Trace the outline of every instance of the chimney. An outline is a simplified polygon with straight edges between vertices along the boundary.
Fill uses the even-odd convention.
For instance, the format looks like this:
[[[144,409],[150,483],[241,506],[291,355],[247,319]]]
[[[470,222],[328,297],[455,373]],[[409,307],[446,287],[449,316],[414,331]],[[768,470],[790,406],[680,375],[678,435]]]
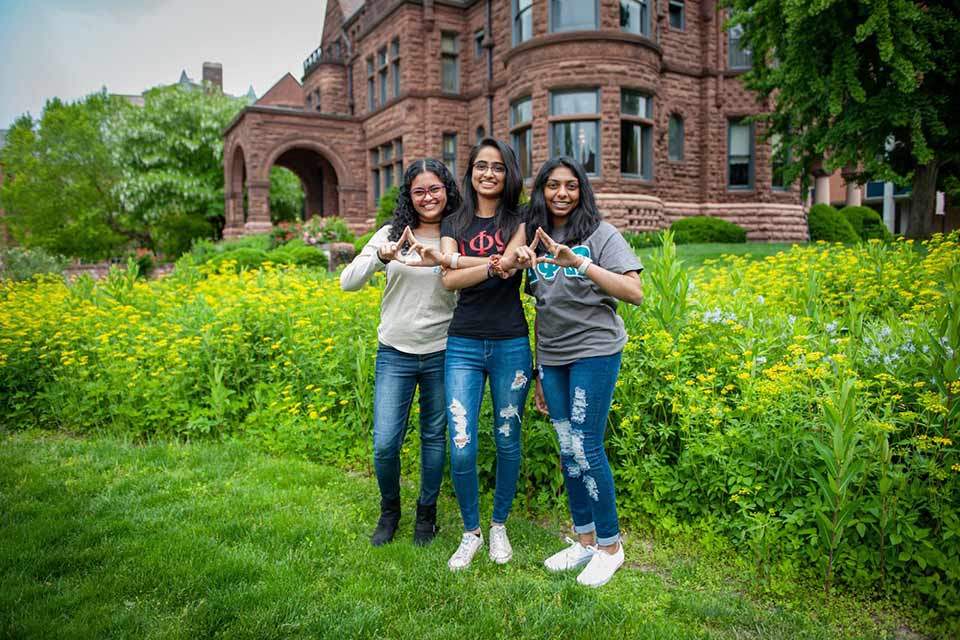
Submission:
[[[223,81],[222,67],[221,63],[205,62],[203,64],[202,79],[203,84],[206,90],[208,83],[213,86],[216,91],[222,92],[223,88]]]

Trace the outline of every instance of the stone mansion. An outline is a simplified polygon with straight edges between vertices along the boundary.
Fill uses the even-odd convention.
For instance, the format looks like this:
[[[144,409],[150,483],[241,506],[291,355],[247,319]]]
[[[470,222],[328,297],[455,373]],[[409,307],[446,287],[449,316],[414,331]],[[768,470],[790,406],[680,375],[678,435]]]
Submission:
[[[785,184],[770,145],[762,142],[760,126],[742,120],[766,109],[764,104],[737,79],[751,65],[750,52],[740,46],[738,27],[727,28],[714,0],[328,0],[320,45],[304,62],[301,80],[288,74],[232,121],[224,133],[226,236],[269,231],[269,170],[275,164],[296,172],[305,188],[306,215],[342,216],[357,230],[369,228],[381,193],[400,181],[405,163],[428,155],[440,159],[462,177],[472,143],[489,134],[512,143],[527,178],[547,159],[563,153],[579,159],[588,170],[604,217],[619,227],[632,230],[660,230],[679,217],[703,215],[725,218],[746,228],[750,240],[803,241],[808,237],[799,185]]]

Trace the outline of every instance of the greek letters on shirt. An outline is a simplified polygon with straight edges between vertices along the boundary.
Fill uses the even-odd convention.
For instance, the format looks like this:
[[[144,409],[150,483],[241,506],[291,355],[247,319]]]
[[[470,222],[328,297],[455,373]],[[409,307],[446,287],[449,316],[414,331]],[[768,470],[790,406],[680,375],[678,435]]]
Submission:
[[[492,237],[486,230],[482,230],[469,239],[460,239],[460,253],[464,255],[484,257],[489,255],[498,254],[502,254],[506,245],[502,239],[500,230],[498,228]]]
[[[533,267],[527,269],[528,281],[531,284],[538,281],[541,277],[548,281],[553,281],[557,276],[558,272],[562,271],[564,276],[574,278],[585,278],[585,276],[579,273],[575,267],[561,267],[558,265],[544,262],[537,264]],[[577,245],[570,249],[577,255],[589,258],[591,257],[590,249],[584,245]],[[546,252],[545,257],[550,258],[554,258],[553,254]]]

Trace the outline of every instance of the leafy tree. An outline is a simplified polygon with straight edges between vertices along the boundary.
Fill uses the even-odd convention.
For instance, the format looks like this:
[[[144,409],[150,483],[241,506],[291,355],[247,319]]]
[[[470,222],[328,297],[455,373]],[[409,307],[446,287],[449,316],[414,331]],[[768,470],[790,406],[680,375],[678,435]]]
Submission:
[[[857,180],[880,179],[913,184],[912,210],[906,234],[911,238],[929,235],[937,185],[956,185],[960,155],[960,59],[960,9],[954,0],[825,0],[798,3],[791,0],[721,0],[730,11],[729,23],[744,26],[743,41],[753,53],[753,68],[745,77],[746,86],[775,101],[772,112],[764,116],[771,132],[780,133],[783,147],[791,151],[793,161],[784,174],[788,181],[810,171],[820,159],[828,172],[847,165],[862,167]]]
[[[67,103],[55,98],[47,102],[39,119],[24,115],[16,121],[8,132],[5,146],[0,152],[0,164],[4,166],[5,181],[0,190],[0,205],[6,212],[5,222],[18,243],[25,247],[42,249],[57,254],[96,260],[115,254],[122,246],[141,239],[141,230],[127,225],[113,192],[120,173],[104,140],[103,131],[110,118],[132,107],[122,100],[108,96],[104,90],[73,103]]]
[[[152,230],[146,245],[172,255],[187,250],[191,237],[208,237],[222,229],[224,222],[224,184],[222,160],[223,147],[222,130],[246,103],[219,93],[172,86],[154,88],[144,94],[144,108],[126,110],[110,122],[108,140],[116,165],[121,168],[121,176],[113,191],[133,222]]]
[[[271,220],[274,224],[281,222],[291,222],[301,220],[304,202],[304,192],[300,180],[295,173],[283,167],[275,166],[270,169],[270,191],[269,200]]]

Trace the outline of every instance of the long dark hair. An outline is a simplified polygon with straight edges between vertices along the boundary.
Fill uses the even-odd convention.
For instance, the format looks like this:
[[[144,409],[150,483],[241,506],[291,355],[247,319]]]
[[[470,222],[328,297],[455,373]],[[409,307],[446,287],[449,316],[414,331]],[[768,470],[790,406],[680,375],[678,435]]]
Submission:
[[[478,209],[478,196],[472,184],[472,178],[474,162],[481,149],[491,147],[499,151],[506,169],[503,180],[504,184],[496,210],[494,221],[495,227],[500,230],[504,242],[508,242],[522,221],[518,206],[520,194],[523,187],[523,183],[518,160],[512,148],[500,140],[490,137],[485,137],[475,144],[471,150],[465,173],[462,180],[462,205],[453,215],[452,219],[455,238],[460,239],[472,221]]]
[[[455,178],[443,163],[433,158],[424,158],[413,163],[405,170],[397,198],[393,218],[387,223],[392,225],[388,239],[392,242],[398,241],[405,227],[409,225],[414,230],[420,226],[420,218],[413,204],[410,191],[412,183],[416,177],[423,173],[429,172],[435,174],[444,186],[446,191],[446,205],[442,213],[442,217],[446,217],[459,209],[462,203],[460,192],[457,186]]]
[[[566,225],[567,232],[563,243],[569,245],[580,243],[585,240],[597,229],[602,218],[597,209],[593,190],[585,171],[579,163],[567,156],[559,156],[546,162],[540,169],[534,181],[526,218],[526,232],[528,245],[532,240],[537,228],[542,226],[549,235],[553,235],[553,226],[544,195],[545,186],[552,171],[561,166],[571,169],[579,184],[579,202],[569,215]]]

